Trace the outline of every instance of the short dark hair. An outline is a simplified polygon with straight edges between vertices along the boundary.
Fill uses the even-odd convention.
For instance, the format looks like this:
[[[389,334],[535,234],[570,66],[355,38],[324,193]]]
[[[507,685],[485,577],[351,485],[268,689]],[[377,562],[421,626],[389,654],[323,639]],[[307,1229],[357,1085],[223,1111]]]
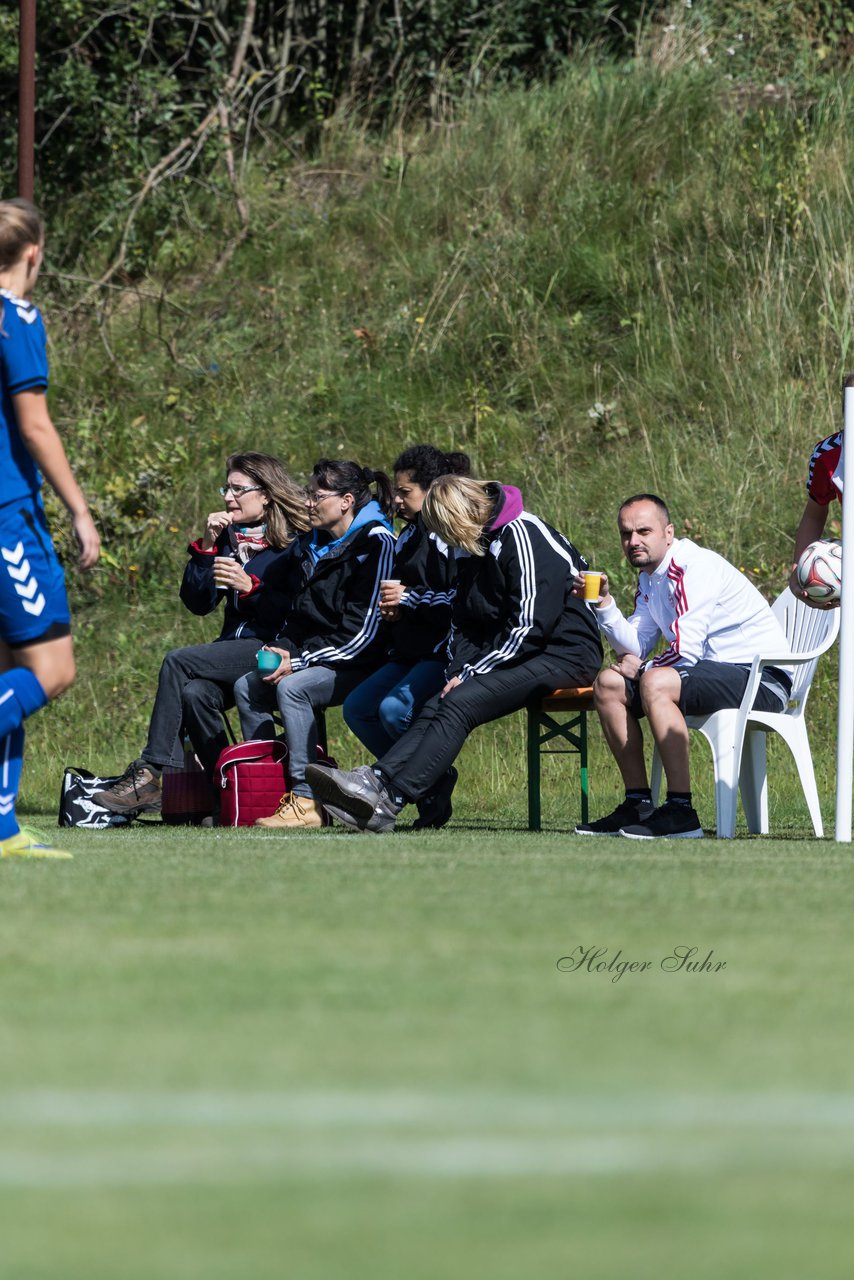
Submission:
[[[471,472],[471,461],[467,454],[460,452],[447,453],[430,444],[419,444],[410,447],[402,452],[396,459],[393,465],[393,473],[410,472],[415,484],[426,490],[437,476],[451,474],[469,476]]]
[[[669,510],[665,502],[659,496],[649,493],[641,493],[632,496],[625,500],[620,506],[618,510],[618,517],[625,508],[640,502],[649,502],[655,505],[659,510],[664,519],[665,524],[671,524],[672,520]]]

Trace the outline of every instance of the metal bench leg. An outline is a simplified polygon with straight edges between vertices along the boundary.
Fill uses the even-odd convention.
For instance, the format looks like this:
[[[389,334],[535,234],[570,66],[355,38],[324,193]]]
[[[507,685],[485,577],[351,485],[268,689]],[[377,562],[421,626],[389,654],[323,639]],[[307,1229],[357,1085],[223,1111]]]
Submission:
[[[541,831],[541,801],[540,790],[541,780],[540,776],[539,721],[538,713],[530,707],[527,711],[527,761],[528,783],[528,830],[533,831]]]
[[[587,823],[589,819],[588,768],[588,749],[587,712],[583,710],[580,714],[579,732],[580,742],[579,748],[580,764],[581,814],[581,823]]]

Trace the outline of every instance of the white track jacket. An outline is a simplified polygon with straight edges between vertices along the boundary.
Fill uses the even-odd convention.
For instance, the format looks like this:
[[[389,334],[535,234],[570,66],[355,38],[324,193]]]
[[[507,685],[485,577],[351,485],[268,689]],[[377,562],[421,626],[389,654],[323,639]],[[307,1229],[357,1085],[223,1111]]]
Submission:
[[[683,671],[702,659],[733,664],[750,664],[756,655],[780,656],[790,650],[783,631],[767,602],[749,580],[722,556],[687,539],[675,539],[664,560],[653,573],[640,572],[634,612],[627,619],[615,604],[596,610],[600,628],[618,655],[630,653],[646,660],[662,636],[668,643],[666,650],[651,660],[648,666],[669,666]]]

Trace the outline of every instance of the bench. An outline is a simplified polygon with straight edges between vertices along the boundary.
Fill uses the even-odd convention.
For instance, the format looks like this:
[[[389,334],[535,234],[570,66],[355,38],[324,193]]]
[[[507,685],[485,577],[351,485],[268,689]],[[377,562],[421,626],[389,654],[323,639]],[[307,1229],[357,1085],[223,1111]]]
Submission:
[[[588,822],[588,758],[587,713],[594,708],[592,687],[557,689],[542,699],[538,705],[529,706],[527,710],[528,827],[532,831],[541,831],[541,756],[545,754],[577,754],[580,758],[580,774],[581,822]],[[558,720],[555,716],[570,717]],[[549,743],[563,744],[549,747]]]

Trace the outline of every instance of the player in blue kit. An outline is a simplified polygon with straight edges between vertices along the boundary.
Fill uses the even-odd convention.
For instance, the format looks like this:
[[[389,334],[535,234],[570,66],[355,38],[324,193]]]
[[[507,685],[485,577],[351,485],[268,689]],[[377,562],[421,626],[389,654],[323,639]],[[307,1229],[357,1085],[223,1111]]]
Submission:
[[[100,538],[46,407],[48,372],[44,324],[38,311],[29,300],[43,260],[44,230],[40,213],[26,200],[0,201],[0,857],[71,857],[19,829],[15,809],[23,762],[24,720],[69,687],[76,675],[63,573],[52,544],[40,495],[43,474],[69,511],[79,546],[81,568],[93,567],[100,555]]]

